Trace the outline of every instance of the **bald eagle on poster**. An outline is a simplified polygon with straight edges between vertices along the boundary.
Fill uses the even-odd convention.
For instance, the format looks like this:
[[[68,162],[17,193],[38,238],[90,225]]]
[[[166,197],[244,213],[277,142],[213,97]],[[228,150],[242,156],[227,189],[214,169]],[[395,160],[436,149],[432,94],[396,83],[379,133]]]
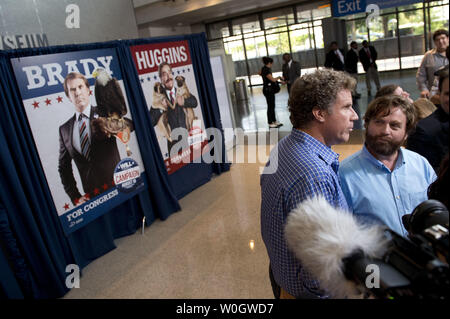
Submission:
[[[99,116],[103,117],[122,118],[127,112],[125,100],[122,90],[117,79],[112,77],[103,69],[98,68],[94,71],[92,75],[96,78],[95,87],[95,97],[97,104],[97,111]]]
[[[131,120],[124,118],[127,112],[127,109],[124,95],[117,79],[110,76],[105,69],[98,68],[92,74],[95,79],[95,97],[97,105],[97,113],[99,117],[95,119],[92,124],[92,134],[95,139],[100,140],[114,136],[127,145],[127,154],[132,155],[128,147],[128,143],[132,129],[133,131],[133,125]]]

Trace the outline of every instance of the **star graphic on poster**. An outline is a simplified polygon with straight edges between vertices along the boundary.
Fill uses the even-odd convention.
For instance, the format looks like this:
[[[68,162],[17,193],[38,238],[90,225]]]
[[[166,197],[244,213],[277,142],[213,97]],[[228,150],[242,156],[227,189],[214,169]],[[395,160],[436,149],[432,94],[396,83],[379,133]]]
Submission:
[[[91,96],[93,92],[92,91],[91,89],[89,92],[90,97]]]
[[[51,100],[47,98],[45,101],[45,102],[47,106],[50,105],[51,105]]]
[[[190,72],[190,68],[188,68],[187,71]]]
[[[144,83],[144,79],[140,79],[140,82],[143,83]]]
[[[177,74],[180,74],[180,71],[177,71]]]
[[[60,103],[62,103],[63,98],[60,96],[57,97],[57,102]]]
[[[182,73],[185,73],[185,69],[184,70],[183,68]]]
[[[34,110],[35,109],[39,107],[39,102],[35,101],[34,102],[32,105],[34,106]]]
[[[69,208],[69,204],[68,203],[64,203],[66,204],[62,207],[66,210],[70,209]]]
[[[155,74],[154,79],[155,80],[157,80],[157,76]]]
[[[149,77],[147,77],[147,81],[150,82],[151,80],[151,78]]]
[[[93,192],[94,195],[98,195],[100,192],[98,188],[95,188]]]
[[[108,189],[108,184],[105,183],[103,186],[103,189],[106,190]]]

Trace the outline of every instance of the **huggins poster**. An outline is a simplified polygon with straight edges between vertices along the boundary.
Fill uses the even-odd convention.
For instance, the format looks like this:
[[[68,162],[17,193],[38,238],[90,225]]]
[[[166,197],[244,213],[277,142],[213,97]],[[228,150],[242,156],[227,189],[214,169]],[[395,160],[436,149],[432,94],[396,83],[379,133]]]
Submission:
[[[164,43],[131,46],[131,51],[141,84],[161,151],[168,173],[171,174],[186,165],[199,159],[208,149],[204,123],[189,49],[188,41],[173,41]]]
[[[144,189],[144,167],[141,157],[116,54],[113,49],[102,49],[10,59],[12,64],[28,120],[52,197],[59,217],[66,235],[73,232]]]

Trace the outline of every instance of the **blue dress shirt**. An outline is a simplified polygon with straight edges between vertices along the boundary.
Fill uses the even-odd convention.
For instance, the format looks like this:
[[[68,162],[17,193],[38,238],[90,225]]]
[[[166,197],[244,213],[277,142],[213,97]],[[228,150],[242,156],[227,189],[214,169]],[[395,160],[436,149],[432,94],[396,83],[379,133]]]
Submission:
[[[342,188],[350,208],[359,220],[365,223],[385,225],[399,234],[406,237],[407,233],[402,223],[402,216],[411,213],[417,205],[428,199],[427,194],[428,187],[436,178],[436,174],[427,160],[417,153],[401,148],[393,172],[371,154],[364,145],[362,150],[350,156],[342,161],[339,172]]]
[[[339,166],[338,155],[325,145],[309,135],[297,129],[293,129],[291,134],[282,139],[270,154],[269,161],[261,177],[261,228],[262,236],[269,255],[272,271],[276,282],[291,295],[300,296],[308,292],[320,297],[324,297],[325,293],[319,286],[318,282],[306,271],[288,248],[284,235],[284,226],[288,214],[304,200],[320,194],[325,197],[332,206],[348,210],[347,203],[340,187],[337,172]],[[275,161],[277,168],[275,172],[268,169]]]

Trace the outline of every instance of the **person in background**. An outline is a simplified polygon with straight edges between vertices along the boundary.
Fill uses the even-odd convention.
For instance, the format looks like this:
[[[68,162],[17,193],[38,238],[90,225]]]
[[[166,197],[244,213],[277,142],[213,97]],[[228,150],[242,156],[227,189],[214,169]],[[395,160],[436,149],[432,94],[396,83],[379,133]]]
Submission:
[[[418,154],[401,147],[412,129],[415,122],[415,111],[413,105],[401,96],[389,95],[377,98],[370,103],[364,117],[365,127],[365,141],[363,149],[343,160],[339,172],[342,189],[350,209],[359,220],[366,224],[378,224],[385,225],[399,234],[407,237],[407,232],[402,223],[402,216],[411,213],[416,206],[427,199],[427,190],[430,184],[436,179],[436,175],[432,167],[425,158]]]
[[[416,76],[417,87],[421,93],[421,97],[428,98],[432,98],[430,91],[432,87],[434,80],[435,74],[434,76],[435,71],[449,63],[448,59],[445,55],[446,50],[449,45],[449,34],[447,30],[442,29],[436,30],[433,34],[433,39],[435,46],[435,48],[426,52],[418,69]]]
[[[299,76],[300,78],[301,72],[301,67],[299,62],[295,61],[292,59],[290,54],[289,53],[285,53],[284,55],[283,53],[283,59],[284,63],[282,68],[283,78],[284,81],[287,85],[288,93],[290,93],[290,90],[292,85]]]
[[[368,95],[371,96],[371,81],[373,80],[375,83],[377,91],[380,89],[380,83],[379,78],[376,61],[377,59],[377,53],[376,49],[372,46],[365,40],[362,42],[363,48],[359,52],[359,57],[364,69],[366,73],[366,83]]]
[[[434,76],[435,74],[433,85],[430,92],[431,97],[430,99],[433,103],[438,104],[440,103],[438,87],[439,85],[439,76],[441,71],[450,69],[449,68],[449,64],[448,63],[444,66],[443,66],[436,71],[435,70]],[[447,46],[446,53],[446,57],[448,61],[450,58],[450,46]]]
[[[330,49],[326,56],[326,59],[324,65],[327,68],[332,68],[333,70],[340,71],[344,71],[344,67],[345,63],[343,52],[338,48],[338,44],[336,41],[332,41],[330,45]]]
[[[375,96],[375,98],[381,97],[384,96],[394,95],[401,96],[408,100],[411,104],[414,101],[410,98],[410,94],[406,91],[405,91],[398,85],[394,84],[390,84],[384,86],[379,89]]]
[[[260,180],[261,190],[261,234],[270,259],[269,274],[275,298],[325,298],[327,295],[316,280],[304,268],[288,248],[284,235],[284,228],[288,215],[300,203],[306,199],[318,195],[323,196],[332,206],[346,210],[348,208],[338,180],[339,155],[332,150],[331,146],[348,141],[354,122],[359,118],[352,106],[352,93],[356,81],[346,73],[327,69],[320,69],[313,73],[305,74],[293,84],[289,101],[290,120],[293,126],[291,133],[279,142],[272,151]]]
[[[356,83],[358,82],[358,67],[357,65],[359,60],[358,51],[358,46],[357,42],[353,41],[352,41],[350,45],[350,50],[346,53],[345,60],[345,69],[350,75],[352,77],[356,80]],[[360,98],[361,94],[360,95],[357,91],[357,83],[354,90],[353,95],[356,98]]]
[[[438,173],[441,161],[449,151],[449,73],[448,69],[441,72],[439,79],[439,91],[440,103],[437,107],[436,111],[429,116],[423,119],[417,123],[414,133],[408,138],[407,144],[407,148],[420,154],[426,158]]]
[[[267,116],[268,124],[270,128],[277,128],[284,125],[276,120],[275,109],[275,94],[272,90],[272,83],[276,82],[282,78],[280,77],[275,78],[272,76],[272,72],[271,68],[273,64],[273,59],[269,57],[263,57],[262,60],[264,65],[261,70],[260,74],[263,80],[263,93],[266,99],[267,103]]]

